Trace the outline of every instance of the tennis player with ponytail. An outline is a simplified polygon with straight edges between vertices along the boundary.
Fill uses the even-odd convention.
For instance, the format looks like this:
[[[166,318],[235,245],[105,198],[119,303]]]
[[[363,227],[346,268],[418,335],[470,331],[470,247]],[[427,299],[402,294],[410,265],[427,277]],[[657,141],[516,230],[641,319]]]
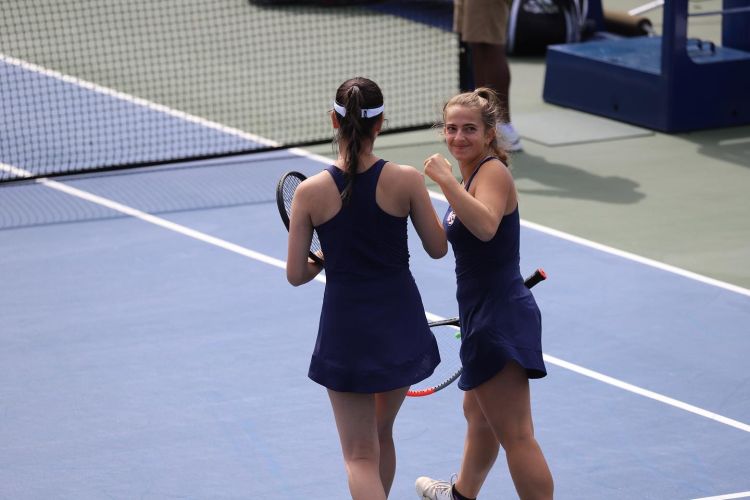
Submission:
[[[541,345],[541,315],[531,291],[526,287],[519,269],[519,240],[520,228],[517,192],[509,169],[507,156],[497,136],[496,127],[500,113],[498,96],[490,88],[479,88],[472,92],[460,94],[450,99],[443,108],[443,131],[449,151],[458,162],[463,182],[457,181],[447,160],[439,155],[433,155],[424,162],[424,172],[439,185],[450,205],[443,223],[456,259],[457,298],[462,336],[460,354],[463,370],[458,382],[460,389],[464,390],[463,408],[467,424],[462,464],[455,482],[418,477],[416,487],[419,498],[430,500],[464,500],[476,498],[502,447],[518,496],[524,500],[550,500],[553,495],[553,479],[541,449],[535,438],[531,412],[529,378],[543,378],[546,374]]]
[[[385,119],[383,95],[376,83],[365,78],[352,78],[337,89],[331,117],[339,152],[337,161],[325,170],[303,181],[294,192],[289,227],[287,277],[290,283],[297,286],[312,280],[323,268],[309,257],[313,229],[318,233],[326,275],[326,283],[317,338],[309,370],[309,378],[327,388],[335,417],[352,499],[381,500],[387,497],[395,475],[396,457],[392,434],[393,424],[410,385],[428,377],[440,361],[436,342],[428,326],[421,297],[410,270],[407,240],[407,219],[411,220],[426,252],[433,258],[442,258],[447,252],[447,241],[440,220],[431,203],[421,172],[412,167],[388,162],[373,155],[373,145]]]

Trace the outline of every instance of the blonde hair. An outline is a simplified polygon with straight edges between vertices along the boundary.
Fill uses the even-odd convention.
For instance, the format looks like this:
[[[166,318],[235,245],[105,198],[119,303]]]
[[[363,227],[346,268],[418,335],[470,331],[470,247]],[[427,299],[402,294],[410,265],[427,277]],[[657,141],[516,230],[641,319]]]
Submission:
[[[449,107],[457,105],[479,110],[482,122],[486,129],[495,131],[495,137],[489,145],[493,152],[504,164],[508,165],[509,161],[509,155],[501,140],[498,136],[497,127],[501,110],[499,99],[496,92],[492,89],[487,87],[479,87],[473,91],[455,95],[444,104],[443,109],[443,122],[439,125],[444,126],[446,112]]]

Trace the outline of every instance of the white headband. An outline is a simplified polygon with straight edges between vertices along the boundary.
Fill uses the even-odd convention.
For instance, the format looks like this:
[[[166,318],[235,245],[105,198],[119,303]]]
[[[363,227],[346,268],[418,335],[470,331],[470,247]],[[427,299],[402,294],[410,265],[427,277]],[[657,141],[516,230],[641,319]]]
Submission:
[[[380,115],[384,110],[384,105],[381,105],[380,107],[361,110],[361,118],[371,118]],[[335,101],[333,103],[333,107],[336,112],[343,117],[346,116],[346,108]]]

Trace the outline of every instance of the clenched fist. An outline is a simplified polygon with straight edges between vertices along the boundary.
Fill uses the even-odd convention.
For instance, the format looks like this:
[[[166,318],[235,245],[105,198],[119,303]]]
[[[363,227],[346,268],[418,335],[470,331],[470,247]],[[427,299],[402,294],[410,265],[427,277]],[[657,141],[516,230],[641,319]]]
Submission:
[[[424,162],[424,174],[427,176],[439,185],[441,185],[450,180],[455,180],[450,162],[440,154],[434,154],[426,159]]]

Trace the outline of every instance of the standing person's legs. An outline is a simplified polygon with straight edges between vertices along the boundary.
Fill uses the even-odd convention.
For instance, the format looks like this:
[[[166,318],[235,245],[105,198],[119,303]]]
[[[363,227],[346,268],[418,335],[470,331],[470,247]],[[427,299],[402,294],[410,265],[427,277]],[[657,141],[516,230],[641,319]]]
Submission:
[[[381,480],[387,497],[393,482],[396,466],[396,455],[392,432],[395,419],[408,391],[408,386],[388,392],[375,394],[376,417],[380,454],[380,462],[379,467]]]
[[[520,498],[524,500],[538,499],[548,500],[553,498],[553,480],[542,451],[535,439],[531,411],[529,383],[525,369],[514,362],[509,362],[497,375],[473,390],[484,415],[498,440],[505,450],[509,469]]]
[[[460,33],[461,40],[467,44],[471,53],[471,60],[475,87],[485,86],[493,88],[498,94],[502,111],[497,129],[506,149],[511,152],[522,151],[521,138],[511,123],[510,95],[511,72],[506,53],[507,29],[510,12],[510,0],[456,0],[454,11],[454,30]]]
[[[380,455],[379,451],[375,396],[371,394],[364,394],[337,392],[329,389],[328,393],[332,406],[339,435],[348,478],[350,492],[353,500],[385,500],[386,496],[380,476]]]
[[[469,43],[475,83],[476,87],[491,87],[497,92],[502,108],[500,118],[503,123],[511,122],[510,113],[509,92],[511,77],[510,69],[506,54],[506,45],[500,45],[484,43]]]

